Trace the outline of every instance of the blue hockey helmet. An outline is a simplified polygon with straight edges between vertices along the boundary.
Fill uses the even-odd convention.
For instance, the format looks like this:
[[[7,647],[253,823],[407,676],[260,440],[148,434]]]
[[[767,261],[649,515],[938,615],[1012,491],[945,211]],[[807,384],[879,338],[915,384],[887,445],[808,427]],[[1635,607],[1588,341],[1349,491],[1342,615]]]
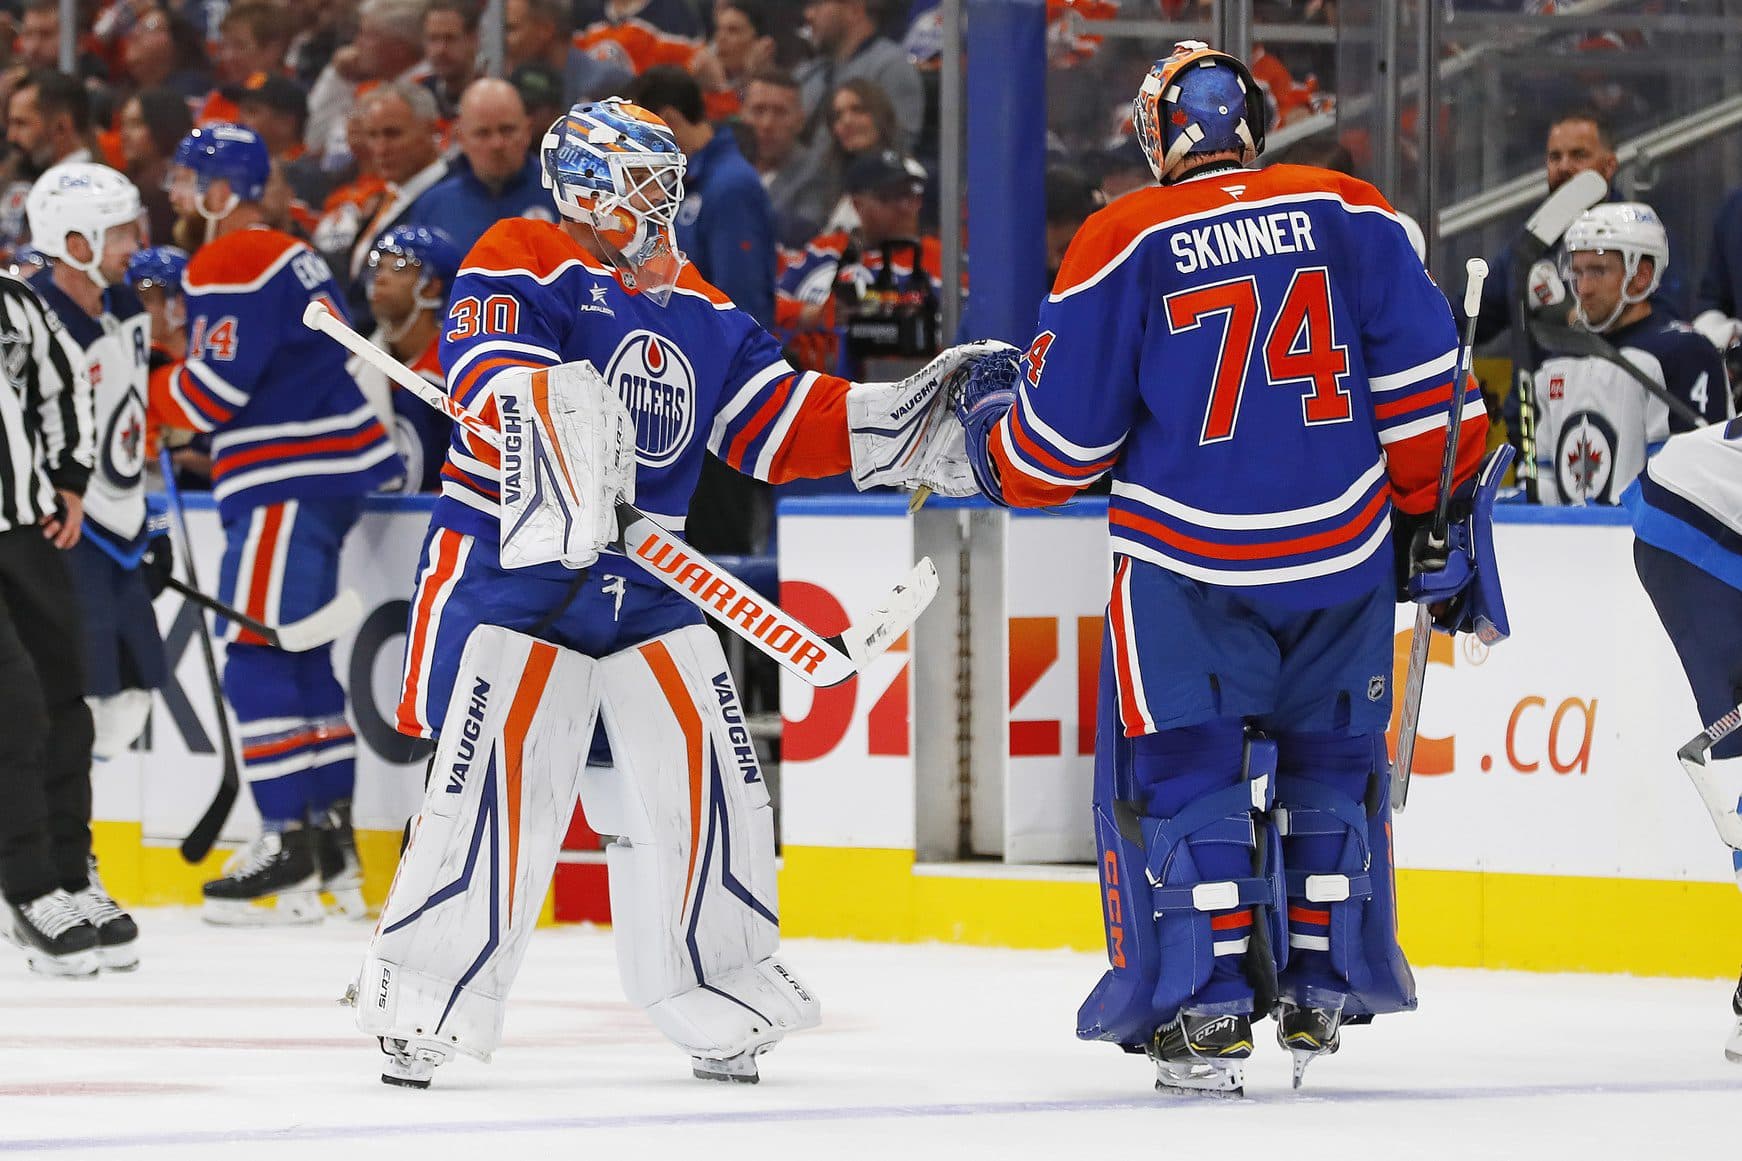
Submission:
[[[1199,41],[1181,41],[1168,58],[1155,61],[1133,103],[1133,118],[1139,141],[1158,181],[1164,182],[1188,155],[1237,150],[1244,165],[1264,151],[1267,114],[1264,95],[1244,63]]]
[[[182,293],[182,280],[189,258],[186,252],[174,246],[145,247],[135,252],[129,261],[126,274],[126,284],[136,290],[158,287],[175,297]]]
[[[240,202],[256,202],[262,200],[271,172],[271,157],[263,139],[253,130],[234,124],[220,123],[194,129],[178,145],[173,155],[171,176],[172,188],[178,179],[191,181],[198,194],[201,215],[209,218],[222,218]],[[230,186],[232,201],[222,212],[212,213],[204,207],[203,196],[210,183],[221,178]]]
[[[687,161],[668,126],[654,113],[616,97],[576,105],[554,123],[543,139],[540,151],[543,179],[564,219],[591,226],[606,245],[625,285],[665,304],[685,262],[675,240],[675,217],[684,197],[683,176]]]
[[[431,276],[440,279],[444,290],[451,288],[461,266],[462,257],[458,248],[446,232],[437,228],[418,225],[402,224],[385,231],[371,244],[367,267],[372,271],[394,259],[403,264],[414,264],[422,268],[425,278]]]

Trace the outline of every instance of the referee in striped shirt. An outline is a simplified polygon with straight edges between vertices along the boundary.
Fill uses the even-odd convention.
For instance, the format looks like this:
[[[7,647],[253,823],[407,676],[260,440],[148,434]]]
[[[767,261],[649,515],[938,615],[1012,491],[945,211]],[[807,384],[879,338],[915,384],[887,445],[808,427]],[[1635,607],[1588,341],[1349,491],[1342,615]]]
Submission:
[[[0,732],[0,886],[9,914],[3,931],[27,953],[33,969],[50,974],[84,975],[95,971],[97,933],[78,911],[70,894],[88,885],[90,847],[92,720],[83,698],[81,623],[73,583],[63,552],[80,539],[83,495],[94,462],[93,403],[89,382],[61,325],[22,280],[0,273],[0,712],[7,724]]]

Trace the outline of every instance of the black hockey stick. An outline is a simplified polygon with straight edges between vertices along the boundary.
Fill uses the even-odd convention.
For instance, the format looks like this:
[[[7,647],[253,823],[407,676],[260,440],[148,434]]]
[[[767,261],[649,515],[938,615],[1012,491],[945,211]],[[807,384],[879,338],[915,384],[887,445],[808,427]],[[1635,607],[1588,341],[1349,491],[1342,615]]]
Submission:
[[[1429,532],[1432,543],[1443,546],[1448,540],[1449,513],[1468,382],[1481,289],[1487,274],[1487,265],[1481,258],[1471,258],[1466,262],[1465,319],[1452,386],[1449,419],[1434,512]],[[1403,702],[1400,718],[1397,754],[1392,773],[1391,794],[1393,811],[1400,812],[1406,807],[1423,693],[1432,627],[1432,612],[1428,603],[1417,603]]]
[[[261,637],[268,646],[288,652],[305,652],[331,643],[357,624],[362,614],[361,602],[354,591],[348,589],[340,592],[335,599],[308,616],[297,621],[277,626],[260,621],[171,576],[166,578],[165,585],[196,605],[216,613]]]
[[[1535,263],[1556,246],[1567,229],[1583,213],[1602,201],[1607,194],[1607,182],[1595,171],[1587,170],[1573,176],[1545,199],[1527,221],[1510,251],[1511,267],[1508,294],[1513,323],[1510,338],[1514,390],[1520,402],[1520,461],[1515,471],[1531,502],[1537,502],[1539,487],[1536,462],[1536,431],[1538,410],[1533,373],[1533,352],[1525,324],[1531,308],[1528,291],[1530,272]]]
[[[181,857],[188,863],[198,863],[209,853],[231,812],[239,794],[240,776],[220,677],[208,625],[203,613],[198,616],[197,630],[204,662],[214,697],[220,748],[223,764],[219,785],[212,801],[180,846]],[[182,560],[191,586],[197,591],[199,582],[195,570],[192,544],[169,450],[165,447],[160,450],[160,462],[170,508],[181,543]]]
[[[1533,315],[1529,321],[1530,332],[1537,343],[1552,354],[1564,356],[1597,358],[1621,368],[1648,393],[1663,402],[1675,416],[1694,428],[1707,426],[1707,420],[1684,401],[1650,378],[1597,333],[1579,328],[1539,315]]]

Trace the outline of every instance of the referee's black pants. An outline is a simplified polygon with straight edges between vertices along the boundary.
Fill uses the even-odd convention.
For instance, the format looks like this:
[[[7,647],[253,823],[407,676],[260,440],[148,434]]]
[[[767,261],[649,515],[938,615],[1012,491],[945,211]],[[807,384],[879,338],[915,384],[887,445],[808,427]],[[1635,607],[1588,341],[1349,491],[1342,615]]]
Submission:
[[[76,891],[87,883],[90,848],[92,719],[83,698],[82,629],[76,595],[63,552],[46,540],[38,527],[0,531],[0,891],[9,902],[21,904],[61,887]]]

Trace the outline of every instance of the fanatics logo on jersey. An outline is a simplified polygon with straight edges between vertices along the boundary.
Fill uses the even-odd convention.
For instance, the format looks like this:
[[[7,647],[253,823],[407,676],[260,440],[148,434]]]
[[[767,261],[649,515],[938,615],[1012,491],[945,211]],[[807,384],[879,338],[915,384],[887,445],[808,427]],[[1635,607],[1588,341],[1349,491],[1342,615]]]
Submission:
[[[644,329],[631,332],[618,347],[605,372],[606,381],[616,388],[636,423],[637,460],[644,467],[661,468],[672,465],[686,449],[695,431],[696,377],[690,362],[672,342]]]

